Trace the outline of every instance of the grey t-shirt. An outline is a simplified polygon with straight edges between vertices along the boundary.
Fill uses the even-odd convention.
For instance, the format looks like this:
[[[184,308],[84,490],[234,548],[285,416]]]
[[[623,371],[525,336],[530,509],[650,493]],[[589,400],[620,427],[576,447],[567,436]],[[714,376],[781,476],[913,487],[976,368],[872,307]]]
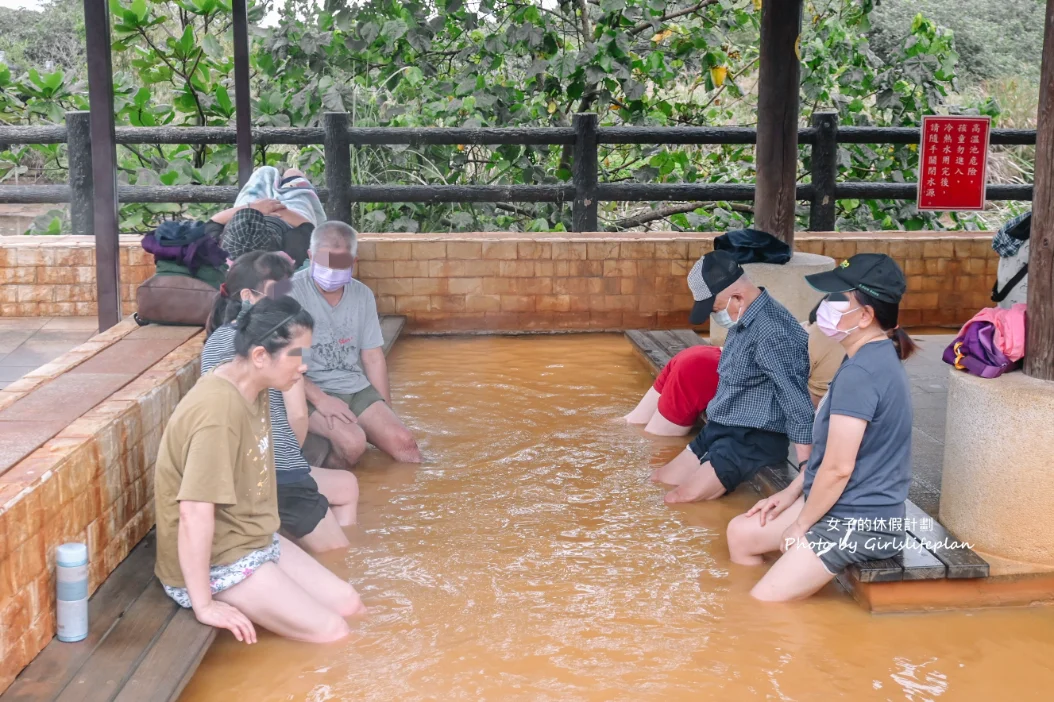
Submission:
[[[831,414],[860,418],[868,422],[858,453],[855,468],[842,494],[827,516],[839,518],[902,518],[912,476],[911,443],[913,413],[908,376],[890,340],[865,344],[853,357],[845,360],[835,375],[816,413],[813,430],[813,449],[804,480],[804,494],[808,495],[825,453]]]
[[[314,321],[312,349],[307,360],[307,377],[322,390],[328,393],[352,394],[361,391],[369,385],[361,364],[360,351],[381,347],[383,340],[374,294],[366,285],[354,279],[344,287],[340,301],[333,307],[327,302],[310,277],[310,269],[297,272],[292,279],[292,295],[311,315]]]

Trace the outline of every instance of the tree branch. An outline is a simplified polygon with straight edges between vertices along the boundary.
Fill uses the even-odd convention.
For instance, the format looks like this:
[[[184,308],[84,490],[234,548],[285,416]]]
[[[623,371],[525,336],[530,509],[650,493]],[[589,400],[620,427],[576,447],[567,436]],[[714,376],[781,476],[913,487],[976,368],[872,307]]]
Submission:
[[[718,0],[704,0],[691,7],[649,20],[640,22],[627,32],[635,36],[657,26],[658,25],[683,16],[695,13],[709,6],[718,2]]]
[[[661,207],[615,221],[614,223],[605,228],[605,231],[614,232],[638,226],[678,214],[688,213],[706,206],[706,202],[692,202],[687,204],[672,205]],[[729,207],[734,211],[753,214],[754,210],[751,206],[733,202]]]

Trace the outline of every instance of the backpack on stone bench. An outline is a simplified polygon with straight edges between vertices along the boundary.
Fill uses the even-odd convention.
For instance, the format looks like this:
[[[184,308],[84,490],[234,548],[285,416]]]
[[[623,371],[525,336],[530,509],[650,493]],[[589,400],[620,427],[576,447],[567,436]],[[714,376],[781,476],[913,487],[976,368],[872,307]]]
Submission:
[[[213,308],[218,290],[207,282],[193,277],[181,275],[155,275],[139,286],[136,293],[138,309],[134,317],[139,325],[154,324],[185,326],[205,326]]]

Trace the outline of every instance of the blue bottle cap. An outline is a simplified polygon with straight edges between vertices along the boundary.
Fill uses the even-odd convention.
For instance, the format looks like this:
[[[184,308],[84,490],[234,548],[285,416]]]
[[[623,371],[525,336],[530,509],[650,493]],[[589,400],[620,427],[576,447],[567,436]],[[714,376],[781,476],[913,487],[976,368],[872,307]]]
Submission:
[[[82,543],[66,543],[56,547],[56,562],[59,567],[75,567],[85,565],[88,560],[88,554],[86,545]]]

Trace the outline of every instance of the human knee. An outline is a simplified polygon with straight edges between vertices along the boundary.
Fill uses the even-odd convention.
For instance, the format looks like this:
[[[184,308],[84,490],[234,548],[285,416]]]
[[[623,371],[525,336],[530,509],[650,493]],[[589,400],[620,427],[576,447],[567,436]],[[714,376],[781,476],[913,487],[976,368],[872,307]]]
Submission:
[[[746,553],[749,540],[750,525],[748,519],[744,514],[740,514],[731,520],[727,527],[726,538],[730,552],[734,555],[738,553]]]
[[[338,433],[331,439],[336,445],[342,456],[353,462],[359,458],[365,451],[366,447],[366,438],[362,429],[357,424],[353,424]]]

